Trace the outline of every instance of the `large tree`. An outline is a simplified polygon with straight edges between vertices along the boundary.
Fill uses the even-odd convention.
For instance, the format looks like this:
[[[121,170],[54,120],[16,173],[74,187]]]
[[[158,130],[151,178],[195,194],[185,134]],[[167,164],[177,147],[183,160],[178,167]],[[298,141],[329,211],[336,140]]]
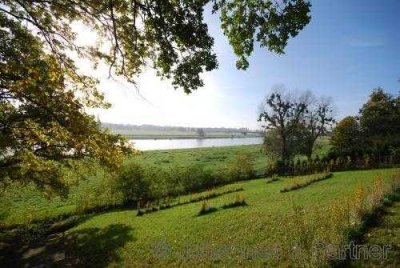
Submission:
[[[279,136],[280,146],[280,158],[284,161],[288,160],[297,152],[292,145],[300,143],[294,140],[298,137],[297,132],[299,131],[301,120],[307,107],[307,105],[303,98],[296,98],[292,95],[275,89],[272,93],[267,96],[262,104],[261,110],[259,116],[258,121],[263,122],[263,126],[266,130],[265,143],[268,144],[270,139],[275,139]]]
[[[284,49],[290,37],[296,36],[310,21],[310,2],[303,0],[288,0],[284,1],[264,0],[182,0],[178,1],[166,0],[50,0],[0,0],[0,12],[9,19],[21,23],[44,40],[50,51],[63,67],[75,70],[74,64],[68,56],[67,51],[76,51],[81,56],[95,60],[104,60],[110,67],[110,72],[123,76],[132,82],[146,64],[157,69],[159,76],[171,78],[174,85],[182,88],[187,92],[202,86],[201,73],[215,69],[217,65],[216,55],[213,51],[213,39],[208,33],[208,28],[204,20],[204,9],[207,4],[212,5],[212,12],[220,14],[221,26],[238,58],[237,67],[245,70],[248,66],[247,58],[252,54],[255,40],[268,50],[278,53],[284,53]],[[82,22],[98,34],[99,39],[96,46],[84,47],[76,46],[75,35],[70,26],[73,21]]]
[[[365,146],[363,134],[360,124],[357,118],[352,116],[349,116],[344,118],[337,124],[333,130],[333,134],[331,139],[331,143],[333,146],[333,151],[338,155],[345,156],[349,156],[353,161],[362,155],[365,151]]]
[[[385,92],[381,87],[373,90],[367,102],[363,106],[360,111],[360,123],[365,135],[367,143],[373,153],[379,158],[382,156],[389,154],[391,149],[400,147],[400,106],[399,97],[396,98]]]
[[[121,137],[102,131],[96,121],[84,112],[85,104],[94,107],[102,107],[106,106],[94,86],[94,81],[88,77],[78,76],[72,73],[66,74],[60,67],[54,56],[43,52],[42,43],[17,22],[9,20],[0,13],[0,182],[6,178],[15,180],[32,181],[41,188],[63,194],[67,194],[67,188],[62,175],[61,166],[69,166],[71,159],[94,158],[98,159],[108,167],[115,168],[121,159],[124,152],[128,152],[132,150]],[[76,93],[87,93],[80,96]]]
[[[302,138],[301,139],[304,145],[304,152],[308,158],[311,159],[315,143],[319,137],[326,134],[334,122],[333,111],[333,106],[331,98],[323,98],[325,97],[318,98],[311,93],[308,93],[307,100],[307,107],[303,116],[302,124],[301,129],[299,132]]]
[[[252,52],[255,41],[273,52],[282,54],[289,38],[295,36],[310,20],[310,3],[302,0],[275,1],[269,0],[231,0],[183,0],[179,1],[163,0],[157,1],[145,0],[0,0],[0,178],[34,181],[39,187],[64,191],[66,187],[59,167],[69,165],[68,159],[96,158],[111,167],[118,164],[124,152],[132,151],[122,138],[102,131],[94,119],[85,112],[88,107],[108,107],[102,95],[97,89],[97,81],[80,73],[71,55],[92,60],[95,68],[100,61],[108,64],[110,75],[120,76],[133,83],[145,66],[154,67],[161,77],[171,78],[173,86],[182,88],[187,93],[202,86],[201,73],[217,68],[217,60],[213,50],[213,38],[209,36],[207,26],[204,21],[204,7],[210,3],[215,13],[219,13],[223,30],[238,57],[237,67],[245,70],[248,66],[247,59]],[[98,34],[96,45],[88,46],[78,46],[76,40],[76,34],[70,26],[74,22],[81,22]]]

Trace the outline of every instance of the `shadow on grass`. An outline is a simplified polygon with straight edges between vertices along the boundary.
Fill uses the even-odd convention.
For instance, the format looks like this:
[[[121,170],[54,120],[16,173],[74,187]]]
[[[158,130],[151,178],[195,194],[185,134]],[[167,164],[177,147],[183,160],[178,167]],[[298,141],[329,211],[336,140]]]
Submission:
[[[61,233],[50,235],[40,242],[34,243],[20,247],[16,245],[6,253],[6,258],[2,259],[5,263],[0,267],[48,267],[59,266],[104,267],[113,262],[117,262],[121,260],[118,254],[118,249],[124,246],[127,242],[134,241],[133,230],[131,227],[121,224],[113,224],[103,228],[88,228],[67,234]]]

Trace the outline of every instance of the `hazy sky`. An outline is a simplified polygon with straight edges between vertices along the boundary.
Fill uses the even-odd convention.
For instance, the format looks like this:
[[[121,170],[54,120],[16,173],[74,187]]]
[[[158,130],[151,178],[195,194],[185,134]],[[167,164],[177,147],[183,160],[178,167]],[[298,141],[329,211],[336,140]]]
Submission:
[[[190,95],[184,94],[182,90],[175,91],[168,81],[161,81],[150,70],[140,77],[138,90],[123,81],[111,81],[104,72],[97,72],[101,80],[100,88],[105,92],[107,100],[114,106],[107,111],[92,111],[104,122],[132,124],[150,124],[201,127],[240,127],[257,128],[257,108],[264,97],[274,85],[284,85],[289,89],[314,91],[316,95],[330,96],[334,99],[338,118],[351,114],[356,114],[373,88],[381,86],[393,94],[399,92],[400,64],[399,46],[400,42],[400,0],[349,0],[343,1],[317,0],[312,2],[312,21],[298,36],[290,40],[285,55],[278,56],[257,47],[250,59],[250,68],[246,71],[238,71],[235,67],[235,56],[220,28],[218,17],[206,11],[206,17],[211,35],[215,38],[215,48],[219,62],[219,69],[205,75],[205,86]],[[83,38],[90,39],[91,35],[86,33]],[[83,70],[86,65],[81,63]]]

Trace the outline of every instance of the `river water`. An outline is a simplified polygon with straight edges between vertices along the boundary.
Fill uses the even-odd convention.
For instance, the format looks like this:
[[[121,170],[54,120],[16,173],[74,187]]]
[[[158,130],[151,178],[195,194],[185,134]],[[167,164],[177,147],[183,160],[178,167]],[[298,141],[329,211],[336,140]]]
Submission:
[[[135,140],[135,139],[130,140],[134,145],[135,148],[143,151],[154,150],[178,149],[212,147],[229,146],[245,145],[262,144],[263,140],[262,137],[249,137],[247,138],[215,138],[209,139],[205,138],[201,139],[139,139]]]

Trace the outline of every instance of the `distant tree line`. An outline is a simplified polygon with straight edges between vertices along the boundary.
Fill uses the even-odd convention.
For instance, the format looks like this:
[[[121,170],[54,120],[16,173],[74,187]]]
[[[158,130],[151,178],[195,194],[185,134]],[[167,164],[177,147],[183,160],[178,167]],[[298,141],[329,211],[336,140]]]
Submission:
[[[192,132],[198,132],[199,128],[206,132],[232,132],[238,133],[258,132],[255,130],[251,130],[247,128],[236,128],[214,127],[196,128],[192,127],[172,126],[163,126],[145,124],[141,125],[121,124],[105,123],[101,123],[102,128],[106,128],[118,133],[120,131],[126,132],[127,131],[169,131]]]

